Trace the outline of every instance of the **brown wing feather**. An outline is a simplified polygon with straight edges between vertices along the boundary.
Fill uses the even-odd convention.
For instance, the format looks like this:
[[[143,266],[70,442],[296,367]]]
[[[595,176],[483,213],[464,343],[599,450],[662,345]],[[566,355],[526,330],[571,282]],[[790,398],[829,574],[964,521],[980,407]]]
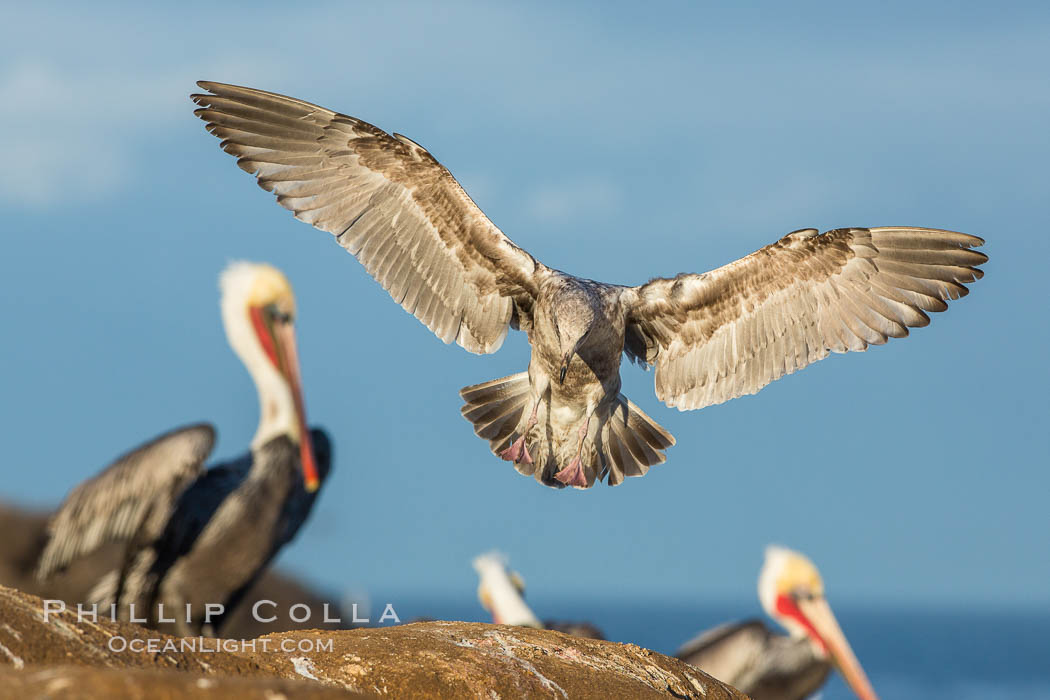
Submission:
[[[979,267],[988,257],[972,248],[985,243],[978,237],[942,230],[894,227],[865,229],[837,229],[818,236],[814,228],[796,232],[744,258],[705,274],[683,274],[671,279],[656,279],[633,290],[629,313],[629,357],[656,363],[655,391],[661,400],[682,410],[697,409],[757,391],[769,383],[836,352],[859,351],[930,323],[926,312],[946,310],[946,301],[967,295],[966,285],[984,276]]]
[[[107,542],[135,539],[146,542],[160,537],[170,511],[182,490],[200,475],[204,461],[214,446],[215,434],[212,426],[200,424],[171,431],[122,456],[98,475],[74,488],[48,524],[49,540],[39,559],[37,575],[40,580],[63,568],[75,558],[93,551]]]
[[[447,343],[454,341],[473,353],[491,353],[501,346],[517,304],[519,314],[529,313],[536,291],[533,275],[538,263],[526,252],[514,245],[480,210],[449,172],[422,147],[401,135],[389,135],[371,124],[303,101],[258,90],[209,82],[197,83],[211,93],[190,96],[201,107],[194,112],[221,141],[223,150],[238,158],[238,166],[257,177],[259,185],[277,196],[277,201],[299,219],[332,234],[399,303]]]

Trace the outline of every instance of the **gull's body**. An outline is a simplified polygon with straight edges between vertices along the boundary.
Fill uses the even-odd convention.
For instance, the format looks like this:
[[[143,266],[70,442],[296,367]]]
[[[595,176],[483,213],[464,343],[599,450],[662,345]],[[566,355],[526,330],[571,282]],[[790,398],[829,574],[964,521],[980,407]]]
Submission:
[[[862,700],[878,699],[824,598],[823,584],[812,562],[796,552],[773,546],[767,552],[766,562],[759,580],[759,596],[765,611],[788,629],[789,635],[775,633],[759,620],[725,624],[702,633],[678,650],[677,657],[757,700],[804,700],[820,690],[831,670],[838,667],[848,684]]]
[[[142,621],[151,626],[170,623],[177,634],[215,633],[223,618],[205,619],[213,611],[206,605],[221,605],[230,613],[284,544],[293,538],[311,510],[319,487],[330,468],[330,448],[323,430],[306,431],[291,318],[295,309],[290,287],[280,272],[268,266],[236,263],[223,274],[223,317],[230,342],[255,379],[260,397],[261,421],[249,455],[205,470],[203,464],[213,447],[216,432],[206,423],[174,430],[120,457],[103,472],[75,488],[49,522],[49,541],[40,557],[37,573],[41,580],[109,542],[123,542],[126,547],[122,564],[97,583],[88,598],[106,612],[114,604],[120,619]]]
[[[435,157],[408,138],[307,102],[250,88],[201,81],[210,94],[193,94],[197,114],[232,156],[298,218],[332,234],[399,303],[447,343],[454,341],[472,353],[497,351],[510,327],[527,331],[532,349],[529,371],[462,389],[463,413],[495,453],[546,485],[585,488],[606,477],[612,486],[661,462],[675,438],[619,393],[621,357],[656,367],[655,387],[658,398],[682,410],[695,409],[753,393],[774,380],[834,353],[865,349],[929,323],[926,312],[946,310],[945,300],[963,297],[987,257],[971,249],[984,241],[962,233],[908,227],[839,229],[820,235],[813,228],[797,231],[743,259],[704,274],[684,274],[631,287],[583,280],[548,267],[512,242],[483,213]]]

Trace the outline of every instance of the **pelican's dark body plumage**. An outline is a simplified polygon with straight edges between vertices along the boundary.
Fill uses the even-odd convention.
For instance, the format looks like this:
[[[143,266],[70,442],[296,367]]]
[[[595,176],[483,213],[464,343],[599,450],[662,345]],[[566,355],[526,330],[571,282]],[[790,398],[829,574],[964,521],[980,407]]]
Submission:
[[[807,638],[793,638],[770,630],[761,620],[752,620],[744,622],[722,625],[702,634],[682,647],[676,654],[678,658],[739,689],[757,700],[802,700],[811,696],[823,685],[832,668],[828,658],[819,656]]]
[[[551,619],[542,621],[544,629],[556,631],[573,636],[578,637],[600,640],[606,640],[602,630],[592,623],[584,621],[563,620]]]
[[[126,454],[95,477],[77,486],[50,520],[48,542],[38,561],[37,578],[44,579],[109,542],[121,542],[125,548],[121,565],[100,579],[87,598],[105,611],[113,605],[119,618],[153,625],[172,624],[177,634],[215,633],[225,612],[231,611],[285,543],[291,540],[309,515],[319,488],[330,471],[331,446],[323,430],[307,431],[293,326],[295,307],[291,287],[282,273],[269,265],[234,263],[222,275],[222,311],[228,339],[255,381],[260,401],[260,423],[249,454],[205,471],[202,467],[215,442],[215,430],[207,423],[173,430]]]
[[[293,539],[311,511],[318,492],[305,490],[299,463],[299,448],[285,436],[279,436],[238,460],[207,470],[182,493],[154,554],[143,558],[153,560],[148,577],[157,579],[158,585],[146,588],[153,594],[151,599],[141,600],[146,610],[156,612],[158,603],[190,605],[195,615],[192,632],[196,632],[207,603],[223,603],[225,612],[231,612],[281,548]],[[330,469],[330,446],[326,433],[316,428],[310,432],[320,483],[324,483]]]
[[[122,457],[96,477],[77,488],[51,521],[49,543],[41,557],[37,576],[46,577],[70,564],[78,554],[87,554],[108,540],[125,540],[126,548],[122,567],[104,576],[88,596],[90,603],[98,604],[104,613],[115,603],[120,619],[145,619],[151,627],[171,620],[178,635],[209,633],[219,630],[224,615],[216,615],[205,624],[206,604],[219,604],[229,614],[283,546],[293,539],[309,514],[318,493],[304,488],[298,446],[283,436],[272,439],[241,458],[202,471],[203,462],[215,440],[212,426],[201,424],[174,430]],[[330,469],[330,444],[323,430],[311,430],[319,479],[323,485]]]

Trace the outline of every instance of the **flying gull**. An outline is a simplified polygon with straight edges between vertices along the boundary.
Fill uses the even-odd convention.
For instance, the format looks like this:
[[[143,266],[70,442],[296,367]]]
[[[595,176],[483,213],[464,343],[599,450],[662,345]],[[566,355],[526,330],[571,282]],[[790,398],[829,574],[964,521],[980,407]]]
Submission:
[[[426,149],[400,134],[391,135],[364,121],[300,100],[254,89],[211,82],[197,83],[211,94],[193,94],[196,112],[236,162],[299,219],[332,234],[398,302],[443,340],[479,354],[497,351],[510,328],[525,330],[532,348],[528,371],[462,389],[463,413],[496,454],[548,486],[589,488],[597,479],[615,485],[663,461],[675,438],[620,393],[622,356],[643,366],[654,365],[657,398],[681,410],[697,409],[758,391],[766,384],[836,352],[860,351],[930,322],[927,314],[968,293],[964,285],[980,278],[985,255],[970,249],[984,242],[975,236],[943,230],[901,227],[798,230],[744,258],[704,274],[686,273],[632,287],[581,279],[546,266],[511,241],[482,212],[451,175]]]

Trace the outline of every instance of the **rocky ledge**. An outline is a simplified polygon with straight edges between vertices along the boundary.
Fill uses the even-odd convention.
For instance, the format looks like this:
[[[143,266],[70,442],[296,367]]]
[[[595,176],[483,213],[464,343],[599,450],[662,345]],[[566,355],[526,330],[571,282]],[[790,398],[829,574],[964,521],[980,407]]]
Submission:
[[[231,640],[182,640],[125,623],[77,619],[75,612],[50,613],[45,623],[42,599],[0,586],[0,686],[20,697],[279,698],[341,698],[391,696],[402,698],[476,697],[481,698],[700,698],[716,700],[745,697],[732,688],[675,659],[632,645],[573,637],[558,632],[486,624],[436,621],[383,628],[299,631],[268,635],[246,642]]]

